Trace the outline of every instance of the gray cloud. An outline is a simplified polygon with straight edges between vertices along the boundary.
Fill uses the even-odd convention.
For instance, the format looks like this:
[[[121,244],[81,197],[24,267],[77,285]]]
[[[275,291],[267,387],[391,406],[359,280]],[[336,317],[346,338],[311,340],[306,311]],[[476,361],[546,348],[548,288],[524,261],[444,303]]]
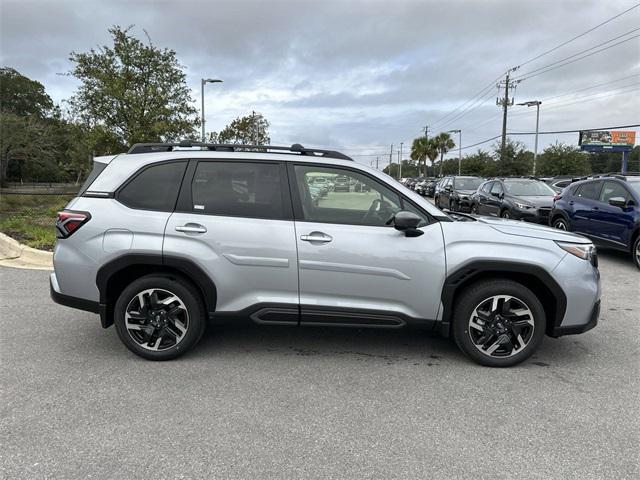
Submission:
[[[199,77],[217,76],[225,83],[207,86],[206,101],[208,126],[218,130],[236,116],[259,110],[272,122],[272,140],[286,143],[297,142],[347,149],[353,154],[373,154],[387,150],[388,143],[410,142],[427,123],[432,123],[471,97],[506,70],[633,5],[627,1],[420,1],[393,2],[355,1],[195,2],[187,1],[64,1],[0,0],[1,61],[42,82],[57,102],[69,97],[78,85],[72,77],[57,75],[70,69],[68,58],[70,51],[84,51],[108,41],[108,26],[136,24],[135,33],[142,37],[145,28],[156,45],[174,49],[186,69],[195,100],[199,97]],[[543,99],[640,72],[640,42],[633,41],[524,82],[517,89],[517,100]],[[637,123],[640,106],[638,91],[554,108],[542,109],[542,127],[549,130]],[[435,127],[462,128],[465,146],[500,133],[500,118],[494,95],[488,95],[485,103],[449,125],[442,121]],[[569,45],[521,68],[525,72],[572,54],[637,27],[640,13],[637,9]],[[509,130],[530,130],[533,126],[533,113],[514,106]],[[640,81],[636,78],[575,95],[585,95]],[[574,142],[571,136],[544,137],[543,145],[559,140]],[[366,162],[375,157],[359,157]],[[558,99],[571,102],[571,96]]]

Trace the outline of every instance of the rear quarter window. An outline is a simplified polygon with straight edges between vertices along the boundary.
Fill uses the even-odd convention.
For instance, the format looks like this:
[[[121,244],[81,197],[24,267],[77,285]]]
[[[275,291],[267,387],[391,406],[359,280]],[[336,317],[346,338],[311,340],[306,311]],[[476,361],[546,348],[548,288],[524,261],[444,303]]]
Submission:
[[[130,208],[148,210],[172,212],[175,207],[179,190],[187,163],[186,161],[172,162],[152,165],[143,169],[129,180],[119,191],[116,196],[119,201]]]

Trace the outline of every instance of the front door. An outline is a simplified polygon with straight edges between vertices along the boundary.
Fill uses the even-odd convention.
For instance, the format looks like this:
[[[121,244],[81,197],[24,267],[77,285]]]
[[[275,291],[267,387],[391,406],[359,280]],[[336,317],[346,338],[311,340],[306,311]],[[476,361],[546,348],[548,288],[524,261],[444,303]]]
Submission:
[[[445,269],[443,236],[439,222],[430,222],[427,215],[380,181],[357,171],[342,167],[307,165],[291,166],[290,177],[294,181],[293,192],[299,267],[301,318],[301,324],[328,324],[394,327],[404,325],[407,320],[433,320],[437,318]],[[403,209],[421,214],[425,220],[420,228],[425,232],[422,236],[410,238],[386,224],[392,215]],[[317,196],[310,187],[313,183],[313,178],[320,175],[327,177],[348,177],[350,188],[346,191],[331,191]],[[360,184],[365,188],[354,188]]]
[[[504,190],[501,181],[497,181],[493,183],[491,188],[490,193],[487,198],[487,202],[485,208],[487,215],[498,216],[500,215],[500,210],[502,203],[502,199],[504,195]]]
[[[620,207],[609,204],[609,200],[613,198],[622,198],[626,202],[632,198],[630,192],[624,187],[622,183],[614,181],[605,181],[599,197],[599,203],[596,213],[593,218],[594,223],[592,229],[592,235],[598,238],[624,247],[628,246],[628,232],[633,231],[634,219],[633,207]]]

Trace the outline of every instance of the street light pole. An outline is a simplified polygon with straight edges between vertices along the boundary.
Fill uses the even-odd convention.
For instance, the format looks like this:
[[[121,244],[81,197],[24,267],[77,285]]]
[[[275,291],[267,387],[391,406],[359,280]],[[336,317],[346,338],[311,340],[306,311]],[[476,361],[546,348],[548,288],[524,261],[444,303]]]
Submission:
[[[204,87],[206,83],[222,83],[222,80],[208,78],[210,79],[201,79],[201,140],[204,144],[205,140],[205,112],[204,91]]]
[[[459,135],[459,140],[458,145],[459,149],[458,175],[461,175],[461,129],[457,129],[455,130],[451,130],[447,133],[458,133]]]
[[[542,102],[540,101],[530,101],[521,103],[517,105],[530,107],[532,106],[536,106],[536,128],[534,148],[533,169],[533,174],[535,177],[536,171],[536,167],[538,147],[539,120],[540,106]]]
[[[400,143],[399,160],[399,175],[398,179],[400,180],[402,177],[402,156],[403,142]]]

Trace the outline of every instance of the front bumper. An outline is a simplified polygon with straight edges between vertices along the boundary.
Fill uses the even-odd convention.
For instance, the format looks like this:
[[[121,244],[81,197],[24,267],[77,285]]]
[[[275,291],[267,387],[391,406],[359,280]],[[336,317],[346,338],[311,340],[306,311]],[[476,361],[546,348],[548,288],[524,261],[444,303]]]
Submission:
[[[589,321],[585,324],[581,325],[565,326],[554,327],[550,335],[555,338],[566,335],[580,334],[590,330],[594,328],[598,323],[599,316],[600,312],[601,302],[599,299],[594,306],[592,310],[591,315]]]
[[[550,213],[551,209],[541,208],[535,209],[520,209],[514,208],[512,212],[514,219],[519,220],[546,225],[550,224],[549,223]]]

